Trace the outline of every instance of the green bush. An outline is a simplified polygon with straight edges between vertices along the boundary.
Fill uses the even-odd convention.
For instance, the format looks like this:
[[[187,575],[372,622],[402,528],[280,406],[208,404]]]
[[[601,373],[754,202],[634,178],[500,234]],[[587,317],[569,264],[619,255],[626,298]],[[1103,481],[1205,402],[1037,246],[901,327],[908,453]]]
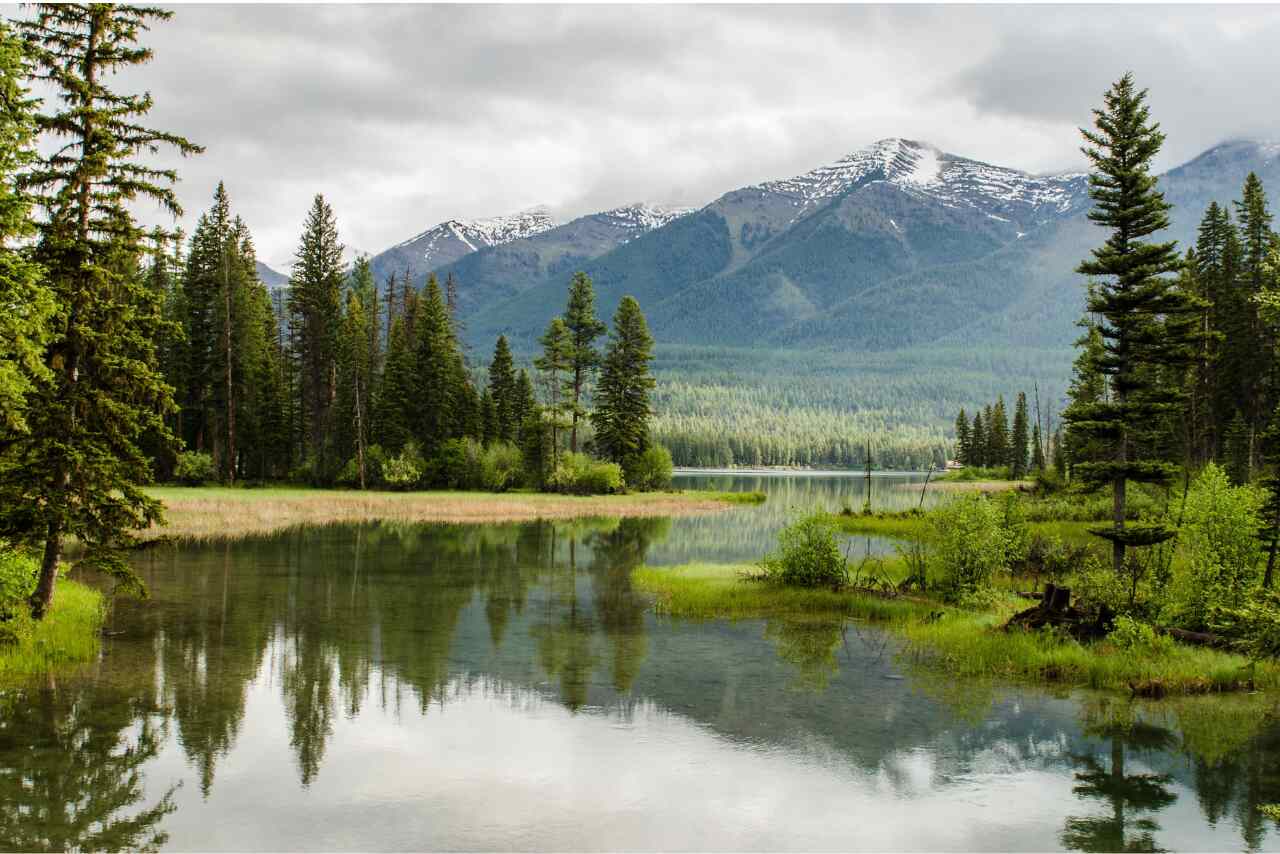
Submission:
[[[598,461],[582,453],[565,453],[548,479],[546,486],[551,492],[588,495],[613,493],[623,490],[624,480],[621,467],[617,464]]]
[[[624,468],[627,487],[642,491],[668,490],[672,486],[673,463],[670,451],[662,445],[654,444],[639,454],[630,459]]]
[[[371,489],[384,485],[383,469],[386,463],[386,457],[380,445],[370,445],[365,450],[365,487]],[[344,466],[335,480],[340,485],[352,487],[360,486],[359,467],[359,460],[357,456],[353,456]]]
[[[430,481],[435,485],[451,489],[469,490],[481,488],[483,474],[482,469],[483,445],[477,440],[470,438],[457,438],[444,441],[437,454],[431,462],[429,476]]]
[[[1166,635],[1158,634],[1152,626],[1126,615],[1115,617],[1114,628],[1108,636],[1109,641],[1122,649],[1146,655],[1163,656],[1172,653],[1174,648],[1173,639]]]
[[[27,550],[0,545],[0,622],[5,622],[14,618],[24,611],[28,599],[35,589],[39,573],[39,561]]]
[[[1234,647],[1255,659],[1280,658],[1280,591],[1256,587],[1246,600],[1236,607],[1216,606],[1210,614],[1210,627],[1216,632],[1232,639]]]
[[[418,486],[424,477],[426,465],[415,443],[411,441],[406,444],[401,453],[385,461],[382,476],[388,488],[399,490],[409,490]]]
[[[1009,566],[1010,536],[1004,525],[1003,509],[984,495],[968,495],[944,504],[929,514],[931,555],[930,566],[941,575],[931,581],[931,586],[939,588],[948,599],[958,601],[989,585],[993,575]]]
[[[827,514],[812,514],[787,526],[778,533],[778,549],[761,560],[759,565],[765,578],[776,583],[790,586],[811,587],[829,586],[835,588],[847,584],[849,579],[848,566],[837,545],[835,524]]]
[[[1169,614],[1171,619],[1190,628],[1205,628],[1214,608],[1237,608],[1243,605],[1250,592],[1260,581],[1259,563],[1262,556],[1262,546],[1257,534],[1261,527],[1259,512],[1263,499],[1260,492],[1252,486],[1233,486],[1222,468],[1211,462],[1194,481],[1187,498],[1183,522],[1179,530],[1179,544],[1186,558],[1175,570],[1170,591]]]
[[[179,482],[187,485],[198,486],[216,478],[217,474],[212,456],[205,452],[181,452],[177,454],[173,477]]]
[[[522,473],[523,461],[520,450],[512,444],[497,442],[484,450],[480,460],[481,484],[486,491],[503,492],[515,485]]]

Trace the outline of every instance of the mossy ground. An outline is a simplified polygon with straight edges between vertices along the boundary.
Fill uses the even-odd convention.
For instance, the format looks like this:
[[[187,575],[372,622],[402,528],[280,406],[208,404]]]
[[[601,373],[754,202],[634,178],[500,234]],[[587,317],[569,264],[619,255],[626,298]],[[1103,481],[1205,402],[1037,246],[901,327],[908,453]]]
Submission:
[[[920,666],[967,678],[992,678],[1142,693],[1178,695],[1244,690],[1272,690],[1280,688],[1280,666],[1270,662],[1252,663],[1243,656],[1212,649],[1175,644],[1166,654],[1122,648],[1105,641],[1086,646],[1049,632],[1004,632],[999,626],[1027,603],[1006,593],[998,594],[989,607],[973,610],[922,598],[884,597],[869,592],[776,587],[747,577],[755,568],[748,565],[691,564],[672,568],[641,567],[633,573],[634,586],[654,597],[656,611],[674,616],[695,619],[731,619],[829,616],[833,618],[856,618],[881,623],[904,641],[902,656]],[[897,560],[885,560],[882,571],[890,578],[901,577],[905,569]]]
[[[97,657],[100,647],[100,633],[104,617],[104,597],[96,589],[69,579],[60,579],[57,585],[52,608],[42,621],[37,622],[24,615],[12,620],[7,628],[12,632],[11,642],[0,644],[0,685],[47,672],[60,667],[88,662]]]

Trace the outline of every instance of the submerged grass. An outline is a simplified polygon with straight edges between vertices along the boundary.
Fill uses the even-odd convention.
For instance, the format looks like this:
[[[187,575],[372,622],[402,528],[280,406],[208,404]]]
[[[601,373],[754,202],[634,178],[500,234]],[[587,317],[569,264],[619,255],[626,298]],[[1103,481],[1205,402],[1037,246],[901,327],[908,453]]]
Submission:
[[[581,518],[595,516],[638,517],[698,515],[726,510],[739,493],[669,492],[598,496],[576,496],[528,492],[496,493],[446,491],[430,492],[388,492],[299,488],[165,487],[151,487],[148,492],[165,503],[169,525],[139,532],[144,541],[168,537],[198,540],[268,533],[300,525],[389,520],[415,522],[478,523]]]
[[[654,597],[656,610],[673,616],[700,619],[734,619],[814,616],[851,617],[881,622],[905,641],[902,656],[919,665],[960,677],[1017,680],[1124,691],[1138,695],[1193,694],[1241,690],[1273,690],[1280,687],[1280,667],[1271,662],[1252,663],[1243,656],[1212,649],[1176,644],[1164,655],[1121,648],[1105,641],[1086,646],[1052,632],[1004,632],[999,628],[1015,610],[1026,604],[1011,597],[1000,597],[989,610],[969,610],[925,599],[885,598],[868,592],[783,588],[746,578],[753,566],[692,564],[673,568],[642,567],[633,573],[633,584]],[[894,562],[886,562],[887,574],[902,572]]]
[[[37,622],[24,615],[17,618],[9,625],[16,640],[0,645],[0,685],[47,672],[61,666],[88,662],[98,655],[100,644],[100,632],[104,617],[104,599],[100,592],[87,585],[63,578],[58,583],[53,605],[44,620]]]

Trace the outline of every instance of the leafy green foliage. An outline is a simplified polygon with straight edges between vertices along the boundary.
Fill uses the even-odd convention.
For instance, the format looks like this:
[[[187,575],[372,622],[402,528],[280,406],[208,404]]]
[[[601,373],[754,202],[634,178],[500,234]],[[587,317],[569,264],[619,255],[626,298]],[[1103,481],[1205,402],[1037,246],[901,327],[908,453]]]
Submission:
[[[1253,659],[1280,658],[1280,592],[1270,589],[1254,588],[1238,604],[1230,605],[1225,604],[1214,607],[1209,620],[1210,626],[1215,632],[1232,639],[1235,647]]]
[[[626,462],[624,470],[627,486],[632,489],[644,491],[666,490],[672,486],[673,464],[670,452],[662,445],[653,444],[640,453],[632,456]]]
[[[765,579],[782,585],[802,587],[840,587],[848,583],[849,574],[846,560],[840,552],[836,538],[836,527],[827,514],[811,514],[788,525],[779,532],[777,550],[761,559],[759,566]]]
[[[189,452],[181,452],[177,455],[174,470],[174,479],[181,483],[189,485],[200,485],[216,479],[217,471],[212,455],[205,452],[193,451]]]
[[[383,468],[383,480],[390,489],[407,490],[415,488],[422,480],[426,472],[426,464],[416,444],[410,440],[398,454],[388,458]]]
[[[39,575],[40,565],[38,560],[28,551],[24,549],[0,546],[0,626],[23,613],[27,602],[35,588]]]
[[[1189,628],[1207,627],[1214,607],[1239,608],[1260,580],[1261,544],[1257,537],[1259,526],[1258,511],[1263,501],[1259,491],[1252,487],[1233,486],[1222,468],[1211,462],[1196,479],[1189,492],[1179,541],[1186,558],[1172,579],[1169,607],[1174,620]]]
[[[1004,510],[999,504],[982,495],[967,495],[942,505],[929,514],[931,557],[930,564],[937,575],[930,580],[930,586],[940,590],[947,599],[958,600],[988,586],[995,575],[1009,565],[1014,538],[1004,527]]]
[[[1121,615],[1115,619],[1113,631],[1106,637],[1108,641],[1125,650],[1142,655],[1164,656],[1170,654],[1174,648],[1174,640],[1168,636],[1159,634],[1149,624],[1141,622],[1128,615]]]
[[[562,454],[558,463],[546,482],[546,488],[554,492],[584,495],[608,494],[621,491],[624,486],[624,479],[622,470],[619,464],[595,460],[585,454],[572,452]]]
[[[498,442],[485,449],[480,460],[481,477],[479,486],[486,490],[494,492],[503,492],[517,484],[523,471],[523,460],[520,450],[510,443]]]

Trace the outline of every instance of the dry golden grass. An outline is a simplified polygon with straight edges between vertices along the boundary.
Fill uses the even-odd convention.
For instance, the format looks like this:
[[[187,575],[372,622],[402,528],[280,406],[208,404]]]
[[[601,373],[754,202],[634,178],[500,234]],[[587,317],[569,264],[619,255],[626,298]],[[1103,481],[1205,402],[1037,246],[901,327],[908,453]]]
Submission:
[[[295,526],[382,520],[458,523],[510,522],[602,516],[633,517],[700,515],[722,511],[733,506],[714,492],[656,493],[587,497],[531,493],[425,492],[371,492],[294,488],[153,487],[148,491],[166,504],[168,525],[141,532],[141,539],[151,540],[166,537],[200,540],[267,533]]]
[[[987,493],[1007,491],[1023,488],[1029,488],[1035,484],[1031,481],[993,480],[961,481],[943,481],[931,481],[927,489],[945,492],[983,492]],[[904,486],[913,487],[919,492],[919,484],[910,484]]]

